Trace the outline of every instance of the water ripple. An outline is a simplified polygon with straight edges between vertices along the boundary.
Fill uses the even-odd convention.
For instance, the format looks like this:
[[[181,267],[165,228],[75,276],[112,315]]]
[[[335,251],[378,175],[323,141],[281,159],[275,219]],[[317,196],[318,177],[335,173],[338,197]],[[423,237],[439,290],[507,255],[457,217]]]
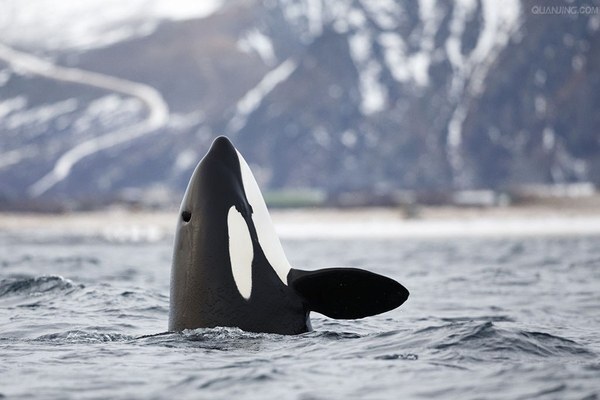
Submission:
[[[93,396],[99,398],[212,398],[310,399],[323,398],[373,399],[396,398],[493,398],[497,400],[527,398],[597,398],[600,373],[597,311],[600,249],[599,238],[508,240],[374,241],[367,247],[357,241],[295,242],[290,246],[290,259],[315,267],[340,262],[348,265],[362,263],[381,268],[377,271],[396,278],[411,288],[411,299],[400,309],[379,316],[349,321],[328,319],[316,313],[311,317],[315,331],[293,336],[244,332],[235,328],[196,329],[177,333],[164,331],[168,326],[171,242],[148,246],[140,244],[111,244],[91,238],[74,240],[67,236],[32,239],[27,234],[0,241],[0,349],[0,387],[7,398],[77,398]]]
[[[93,343],[116,342],[131,340],[134,339],[130,336],[112,332],[102,332],[91,330],[71,330],[67,331],[48,334],[37,337],[34,341],[43,342],[59,342],[63,344],[84,343]]]
[[[573,355],[594,356],[594,353],[572,340],[557,336],[548,333],[515,329],[506,329],[497,327],[492,321],[481,323],[477,322],[455,323],[423,329],[418,333],[432,335],[432,348],[439,350],[451,349],[469,350],[478,352],[507,353],[514,353],[520,356],[527,355],[541,357],[555,357]],[[443,333],[440,338],[439,333]]]
[[[10,296],[25,296],[38,295],[56,292],[64,292],[69,293],[77,289],[85,288],[83,284],[75,284],[71,281],[60,276],[37,276],[39,277],[19,278],[14,278],[4,279],[0,281],[0,298]]]

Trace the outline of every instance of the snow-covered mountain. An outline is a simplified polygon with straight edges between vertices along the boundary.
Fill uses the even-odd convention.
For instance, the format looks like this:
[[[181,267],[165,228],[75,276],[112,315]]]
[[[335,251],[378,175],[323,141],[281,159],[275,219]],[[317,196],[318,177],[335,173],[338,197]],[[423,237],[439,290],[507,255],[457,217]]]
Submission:
[[[157,1],[133,2],[124,11],[114,2],[88,2],[94,13],[83,13],[83,3],[53,12],[32,11],[17,0],[9,2],[12,18],[0,19],[0,197],[7,203],[28,199],[101,200],[139,192],[180,194],[191,171],[215,135],[227,133],[246,156],[263,188],[318,188],[330,193],[357,191],[385,193],[397,190],[500,188],[529,183],[600,181],[600,4],[596,2],[461,0],[450,1],[340,0],[235,0],[211,2],[190,10]],[[39,29],[23,30],[24,21]]]

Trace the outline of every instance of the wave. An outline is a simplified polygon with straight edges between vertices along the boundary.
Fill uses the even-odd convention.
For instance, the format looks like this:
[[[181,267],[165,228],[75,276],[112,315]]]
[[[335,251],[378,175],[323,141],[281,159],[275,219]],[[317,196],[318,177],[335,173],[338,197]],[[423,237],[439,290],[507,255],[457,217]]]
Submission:
[[[258,350],[263,343],[271,343],[289,340],[290,336],[279,335],[275,334],[247,332],[238,328],[228,327],[217,327],[213,328],[202,328],[191,330],[185,330],[181,332],[167,332],[142,336],[135,339],[149,345],[158,345],[168,347],[191,347],[212,350],[225,351],[242,349],[247,350]]]
[[[328,340],[332,340],[355,339],[359,339],[364,336],[354,332],[336,331],[325,330],[327,331],[312,331],[303,335],[306,337],[316,338],[320,338]]]
[[[76,284],[71,281],[60,276],[37,276],[39,277],[11,278],[0,280],[0,298],[11,296],[28,296],[59,292],[70,292],[85,287],[81,284]]]
[[[405,361],[426,360],[430,363],[465,368],[472,362],[521,362],[528,359],[551,358],[596,358],[595,352],[570,339],[545,332],[507,327],[498,327],[495,322],[476,320],[466,321],[459,320],[419,329],[402,329],[382,332],[361,334],[347,331],[318,330],[295,336],[247,332],[238,328],[224,327],[208,328],[151,334],[138,337],[118,332],[118,327],[90,327],[83,329],[75,329],[39,336],[34,340],[67,343],[94,343],[124,341],[143,346],[161,346],[171,348],[193,348],[211,351],[248,351],[252,353],[268,349],[272,351],[281,348],[300,350],[306,357],[312,357],[326,346],[330,349],[329,355],[334,358],[368,358],[387,361]],[[327,343],[340,342],[340,344],[332,347]]]
[[[438,351],[454,350],[454,356],[463,357],[471,351],[476,352],[479,358],[487,354],[492,359],[509,359],[515,356],[549,357],[578,356],[596,356],[593,352],[580,345],[574,341],[569,339],[543,332],[501,328],[490,321],[484,322],[469,321],[471,322],[454,323],[422,329],[416,333],[420,335],[425,335],[431,338],[431,348]]]
[[[169,347],[197,347],[214,350],[252,349],[265,343],[286,342],[310,352],[312,346],[320,346],[326,342],[343,341],[347,343],[343,350],[343,356],[370,357],[381,360],[416,360],[420,358],[419,353],[429,353],[432,359],[447,361],[466,361],[519,360],[537,357],[567,357],[572,356],[595,357],[595,353],[574,341],[569,339],[543,332],[498,327],[493,321],[459,321],[417,330],[406,329],[367,334],[360,334],[352,332],[328,330],[318,330],[295,336],[246,332],[236,328],[222,327],[170,332],[144,336],[137,338],[149,345],[163,345]]]
[[[38,337],[33,341],[50,342],[73,343],[93,343],[116,342],[120,342],[132,340],[132,336],[122,334],[113,332],[103,332],[95,330],[69,330],[69,331],[46,334]]]

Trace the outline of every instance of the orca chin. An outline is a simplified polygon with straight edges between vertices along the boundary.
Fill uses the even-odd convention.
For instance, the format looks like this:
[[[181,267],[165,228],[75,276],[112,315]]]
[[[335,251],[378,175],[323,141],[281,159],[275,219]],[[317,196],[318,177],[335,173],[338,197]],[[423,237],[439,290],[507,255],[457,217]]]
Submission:
[[[395,280],[364,270],[355,268],[327,268],[310,272],[292,268],[287,259],[275,230],[259,187],[246,161],[226,137],[222,136],[215,139],[208,152],[193,172],[182,201],[178,220],[171,271],[169,331],[223,326],[238,327],[246,331],[285,334],[298,334],[311,330],[310,312],[315,311],[335,319],[357,319],[389,311],[403,304],[409,296],[408,290]]]

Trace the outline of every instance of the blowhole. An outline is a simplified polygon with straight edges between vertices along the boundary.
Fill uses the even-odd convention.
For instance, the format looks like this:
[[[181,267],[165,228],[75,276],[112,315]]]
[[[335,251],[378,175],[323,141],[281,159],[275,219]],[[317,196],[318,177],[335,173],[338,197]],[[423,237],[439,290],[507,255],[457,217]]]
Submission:
[[[183,221],[185,222],[189,222],[191,219],[191,212],[187,211],[183,211],[181,215]]]

